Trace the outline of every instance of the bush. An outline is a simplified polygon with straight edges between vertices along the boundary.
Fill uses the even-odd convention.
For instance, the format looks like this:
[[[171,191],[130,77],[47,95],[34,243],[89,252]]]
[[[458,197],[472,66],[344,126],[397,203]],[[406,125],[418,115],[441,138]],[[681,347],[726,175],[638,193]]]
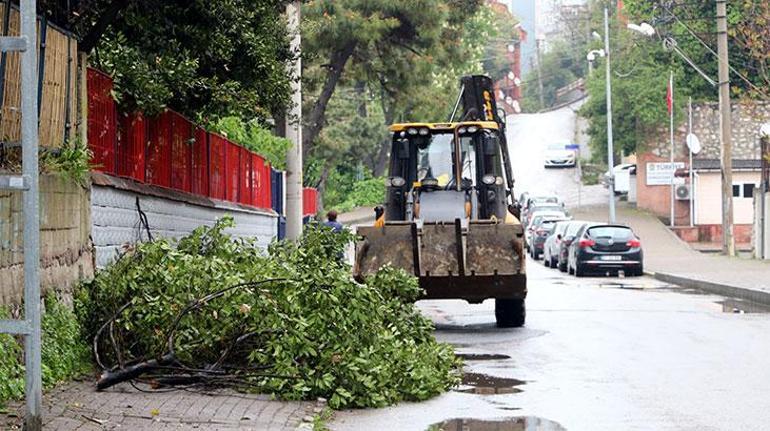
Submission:
[[[352,187],[351,191],[343,202],[332,207],[339,212],[346,212],[360,206],[371,206],[381,204],[385,201],[385,189],[384,178],[378,177],[355,182]]]
[[[44,388],[49,388],[60,382],[68,380],[87,372],[91,369],[90,352],[78,322],[73,312],[61,303],[54,296],[50,295],[45,299],[45,312],[42,317],[42,379]],[[23,351],[21,340],[6,334],[0,334],[0,371],[0,405],[5,401],[23,397],[25,385]],[[7,309],[0,309],[0,318],[8,318],[10,314]]]
[[[332,408],[384,406],[403,400],[422,400],[440,393],[457,383],[459,365],[450,346],[434,341],[431,322],[419,314],[413,303],[421,292],[414,277],[396,269],[385,268],[361,285],[352,279],[350,267],[336,258],[353,236],[348,233],[335,234],[321,226],[307,228],[299,242],[274,243],[266,255],[250,240],[234,240],[222,232],[233,224],[231,219],[222,219],[214,226],[200,228],[176,244],[163,239],[141,245],[95,277],[79,294],[78,309],[91,334],[126,304],[132,304],[114,321],[123,361],[160,356],[168,352],[167,339],[181,310],[203,297],[240,284],[180,319],[172,344],[178,361],[193,369],[219,364],[243,387],[289,399],[328,398]],[[103,361],[116,362],[116,357],[105,342],[99,342]],[[262,369],[261,373],[238,371]]]

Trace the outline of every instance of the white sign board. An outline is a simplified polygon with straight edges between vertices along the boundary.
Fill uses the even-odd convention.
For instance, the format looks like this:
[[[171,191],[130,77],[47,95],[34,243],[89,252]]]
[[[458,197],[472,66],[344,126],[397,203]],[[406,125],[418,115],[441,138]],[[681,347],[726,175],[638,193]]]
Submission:
[[[665,185],[671,185],[673,180],[673,184],[682,184],[685,178],[675,178],[674,174],[676,170],[685,168],[685,163],[681,162],[669,163],[670,162],[658,163],[648,162],[646,165],[646,186]]]

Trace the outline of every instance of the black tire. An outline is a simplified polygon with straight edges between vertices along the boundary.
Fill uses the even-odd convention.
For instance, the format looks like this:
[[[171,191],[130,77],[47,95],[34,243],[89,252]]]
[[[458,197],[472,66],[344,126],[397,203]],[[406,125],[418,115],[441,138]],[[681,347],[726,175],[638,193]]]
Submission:
[[[558,269],[562,272],[566,273],[567,271],[567,264],[560,261],[558,263]]]
[[[569,275],[573,275],[575,274],[575,270],[570,266],[568,266],[568,270],[567,271]]]
[[[544,254],[543,263],[545,267],[550,267],[551,265],[550,266],[551,259],[546,257]]]
[[[634,272],[634,276],[643,276],[644,274],[643,266],[640,265]]]
[[[577,277],[584,277],[586,274],[586,272],[584,268],[578,263],[577,262],[574,271],[574,275]]]
[[[495,309],[496,325],[501,328],[520,327],[525,324],[526,316],[526,307],[524,299],[495,299]]]
[[[554,257],[550,257],[550,267],[552,268],[556,268],[558,264],[557,260]]]
[[[535,261],[539,260],[540,256],[540,253],[533,251],[532,256]]]

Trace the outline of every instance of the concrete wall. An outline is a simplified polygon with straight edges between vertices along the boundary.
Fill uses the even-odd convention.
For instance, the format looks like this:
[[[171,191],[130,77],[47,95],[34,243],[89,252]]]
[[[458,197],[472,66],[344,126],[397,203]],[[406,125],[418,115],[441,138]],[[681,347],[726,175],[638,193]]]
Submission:
[[[255,209],[180,193],[165,189],[144,185],[140,186],[128,181],[105,176],[95,176],[95,182],[92,189],[92,216],[93,220],[92,233],[96,257],[96,266],[100,268],[112,262],[127,245],[143,240],[147,240],[147,233],[140,221],[137,199],[141,210],[146,216],[153,236],[176,238],[182,237],[201,225],[210,225],[226,214],[233,215],[236,226],[227,232],[239,237],[256,238],[259,244],[266,248],[277,235],[276,215],[271,211],[260,211]]]
[[[43,175],[40,179],[41,194],[40,198],[41,230],[41,286],[44,293],[53,290],[67,302],[70,298],[71,288],[81,279],[93,276],[93,257],[90,238],[90,202],[88,190],[68,181],[53,175]],[[0,304],[19,304],[23,297],[23,225],[21,193],[0,191]]]
[[[734,100],[732,104],[732,133],[733,159],[759,159],[759,128],[764,123],[770,121],[770,102],[745,102]],[[719,112],[717,103],[693,104],[693,133],[697,135],[704,149],[695,157],[701,159],[718,159],[720,155],[719,128]],[[648,142],[644,150],[660,157],[668,158],[670,151],[669,137],[667,127]],[[687,149],[685,142],[687,131],[686,115],[683,120],[675,131],[675,157],[687,157]]]

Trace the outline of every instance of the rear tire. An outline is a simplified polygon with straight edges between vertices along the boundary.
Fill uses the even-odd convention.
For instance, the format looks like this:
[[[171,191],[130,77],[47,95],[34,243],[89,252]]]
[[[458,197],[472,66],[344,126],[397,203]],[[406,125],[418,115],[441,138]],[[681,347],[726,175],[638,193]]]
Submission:
[[[549,267],[551,266],[550,263],[551,259],[548,257],[544,255],[543,262],[543,263],[545,267]]]
[[[554,257],[550,257],[550,267],[552,268],[556,268],[558,263],[556,259]]]
[[[540,255],[541,254],[533,250],[532,256],[535,261],[539,260]]]
[[[526,307],[524,299],[495,299],[495,314],[497,327],[505,328],[516,327],[520,327],[524,325],[526,318]]]
[[[562,272],[566,273],[567,271],[567,264],[565,263],[561,263],[561,261],[559,261],[558,265],[558,269]]]
[[[576,277],[584,277],[586,274],[585,269],[578,263],[576,263],[574,273]]]
[[[573,275],[575,274],[575,270],[573,270],[573,268],[569,266],[568,265],[568,269],[567,271],[569,275]]]

